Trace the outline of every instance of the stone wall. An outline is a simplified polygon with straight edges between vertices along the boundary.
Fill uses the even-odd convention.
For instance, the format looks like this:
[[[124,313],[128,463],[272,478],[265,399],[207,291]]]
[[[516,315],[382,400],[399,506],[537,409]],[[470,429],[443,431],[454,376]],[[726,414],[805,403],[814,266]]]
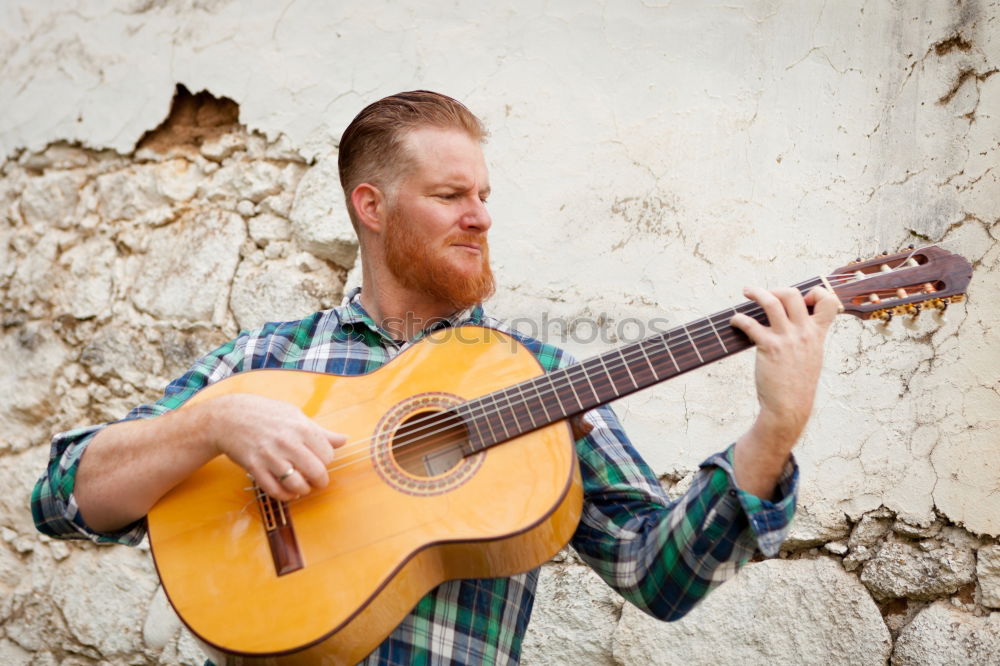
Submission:
[[[1000,145],[1000,50],[993,2],[806,3],[752,2],[737,8],[687,3],[519,4],[481,16],[387,4],[354,14],[320,5],[177,1],[63,9],[20,1],[0,10],[0,188],[0,399],[0,661],[13,664],[200,663],[200,655],[160,592],[147,551],[48,540],[33,531],[26,496],[46,461],[48,436],[68,427],[118,418],[136,403],[152,399],[198,355],[264,320],[291,318],[338,303],[357,252],[336,181],[336,135],[364,102],[404,88],[434,87],[462,98],[489,123],[494,250],[501,288],[491,308],[584,357],[637,333],[623,322],[686,321],[734,302],[744,282],[788,283],[879,251],[932,241],[967,256],[976,266],[968,304],[952,307],[944,323],[927,318],[883,328],[844,318],[832,332],[814,423],[798,451],[803,481],[801,509],[779,559],[754,563],[679,623],[659,624],[628,607],[568,551],[546,566],[523,661],[530,664],[755,663],[992,664],[1000,652],[1000,352],[1000,224],[997,150]],[[747,353],[620,402],[615,408],[670,492],[682,493],[699,461],[738,435],[753,417],[752,356]]]

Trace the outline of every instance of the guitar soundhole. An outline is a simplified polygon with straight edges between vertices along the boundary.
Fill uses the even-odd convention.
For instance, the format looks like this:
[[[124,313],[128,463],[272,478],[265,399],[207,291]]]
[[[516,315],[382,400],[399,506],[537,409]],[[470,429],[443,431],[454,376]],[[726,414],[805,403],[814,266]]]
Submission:
[[[391,448],[393,458],[400,467],[412,476],[428,478],[442,475],[459,465],[464,459],[468,437],[468,431],[459,417],[452,412],[446,411],[419,411],[403,419],[393,436]]]

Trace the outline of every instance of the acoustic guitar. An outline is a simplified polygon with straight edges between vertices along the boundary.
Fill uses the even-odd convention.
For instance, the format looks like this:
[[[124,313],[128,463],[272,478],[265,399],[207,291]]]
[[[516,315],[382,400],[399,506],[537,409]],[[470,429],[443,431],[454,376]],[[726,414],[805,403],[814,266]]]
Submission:
[[[239,373],[200,390],[189,404],[240,391],[292,402],[324,427],[348,435],[331,466],[329,487],[292,502],[275,501],[254,486],[242,469],[223,456],[215,458],[162,498],[148,515],[149,537],[158,573],[174,610],[219,664],[354,664],[375,648],[431,588],[450,579],[508,576],[539,566],[566,544],[576,528],[582,507],[581,484],[568,418],[750,347],[752,342],[727,322],[738,311],[767,323],[759,305],[748,302],[546,375],[531,353],[504,332],[469,325],[435,332],[371,374],[346,377],[292,370],[268,369]],[[802,294],[821,284],[836,293],[844,313],[885,322],[894,317],[944,308],[961,299],[972,273],[969,262],[934,245],[854,263],[797,285]]]

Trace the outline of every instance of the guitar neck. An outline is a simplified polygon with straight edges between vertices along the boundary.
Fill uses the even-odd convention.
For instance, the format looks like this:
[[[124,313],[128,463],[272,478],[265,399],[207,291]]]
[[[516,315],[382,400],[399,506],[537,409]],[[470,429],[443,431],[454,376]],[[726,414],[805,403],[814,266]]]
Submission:
[[[563,419],[569,418],[749,348],[754,345],[746,335],[728,324],[734,314],[743,313],[766,325],[769,319],[757,303],[748,301],[734,307],[601,354],[579,363],[464,403],[454,409],[469,431],[469,442],[466,448],[469,455]],[[804,294],[823,281],[818,277],[795,286]]]

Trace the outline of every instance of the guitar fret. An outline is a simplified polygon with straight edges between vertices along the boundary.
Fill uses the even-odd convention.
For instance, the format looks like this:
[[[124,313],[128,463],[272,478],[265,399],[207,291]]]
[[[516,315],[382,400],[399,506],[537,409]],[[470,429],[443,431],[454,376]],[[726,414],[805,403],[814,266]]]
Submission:
[[[491,442],[495,443],[501,441],[497,436],[492,425],[492,419],[490,415],[485,411],[485,403],[483,406],[483,416],[485,417],[485,421],[490,431],[491,437]],[[496,403],[495,398],[493,398],[494,406]]]
[[[481,446],[485,446],[486,442],[480,426],[479,419],[473,416],[469,411],[464,409],[465,404],[472,404],[470,403],[466,403],[457,407],[456,412],[465,423],[470,424],[475,427],[478,439]],[[465,413],[463,416],[463,410]]]
[[[544,376],[548,381],[557,405],[560,416],[565,416],[567,412],[563,405],[559,392],[554,383],[554,379],[551,373]]]
[[[672,352],[669,339],[668,337],[662,338],[664,346],[669,356],[671,361],[675,367],[676,372],[680,374],[681,370]]]
[[[729,353],[728,349],[722,339],[717,328],[711,318],[706,318],[716,336],[724,352],[727,354]]]
[[[646,351],[644,342],[639,342],[638,347],[642,354],[653,376],[654,380],[659,381],[659,377]]]
[[[503,413],[500,408],[497,399],[496,394],[494,394],[493,401],[496,408],[495,413],[500,423],[503,428],[505,435],[505,439],[509,439],[511,437],[506,424],[506,421],[503,417]],[[508,407],[512,406],[508,397]]]
[[[590,375],[587,369],[585,361],[581,366],[583,373],[585,379],[586,379],[595,401],[596,402],[600,402],[600,396],[596,390],[591,380]]]
[[[568,372],[565,372],[567,378],[567,382],[578,404],[579,409],[583,411],[583,403],[580,398],[576,390],[575,385],[575,381],[570,378]]]
[[[538,427],[533,415],[534,411],[530,407],[527,399],[525,399],[522,384],[518,384],[517,387],[523,404],[524,404],[533,428],[537,428]],[[544,404],[544,400],[540,400],[541,405],[546,418],[546,419],[550,418]]]
[[[612,390],[616,396],[620,396],[621,394],[615,381],[613,377],[608,370],[603,358],[603,355],[599,355],[597,358],[600,362],[603,368],[605,373],[608,377],[610,385]]]
[[[629,366],[629,362],[624,355],[621,347],[617,351],[623,362],[623,364],[635,388],[636,389],[640,389],[639,385],[634,376]]]
[[[693,348],[700,362],[704,365],[704,360],[701,354],[697,345],[693,339],[686,325],[682,327],[682,328],[685,333],[690,341]]]

